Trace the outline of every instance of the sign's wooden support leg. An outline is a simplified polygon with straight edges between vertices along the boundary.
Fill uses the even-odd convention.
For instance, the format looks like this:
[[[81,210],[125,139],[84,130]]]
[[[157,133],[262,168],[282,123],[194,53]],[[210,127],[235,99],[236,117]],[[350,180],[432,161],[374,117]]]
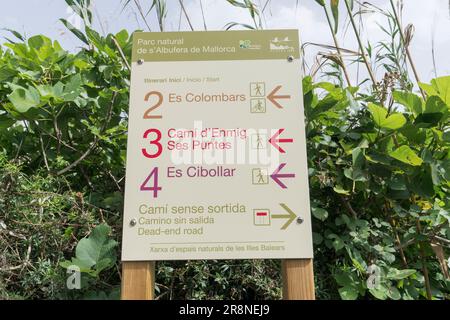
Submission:
[[[315,298],[314,276],[313,269],[313,259],[287,259],[282,261],[283,289],[283,299],[288,300],[314,300]]]
[[[121,300],[154,300],[155,265],[155,261],[128,261],[126,262],[122,262],[122,277]]]

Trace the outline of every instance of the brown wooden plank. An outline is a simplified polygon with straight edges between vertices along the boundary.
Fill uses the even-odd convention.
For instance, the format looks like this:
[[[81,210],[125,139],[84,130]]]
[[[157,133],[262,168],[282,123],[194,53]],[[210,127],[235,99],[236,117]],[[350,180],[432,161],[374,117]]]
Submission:
[[[314,276],[313,269],[313,259],[287,259],[282,261],[283,289],[283,299],[288,300],[314,300],[315,298]]]
[[[129,261],[125,262],[122,262],[122,281],[121,300],[154,300],[154,294],[155,268],[155,262],[151,261]]]

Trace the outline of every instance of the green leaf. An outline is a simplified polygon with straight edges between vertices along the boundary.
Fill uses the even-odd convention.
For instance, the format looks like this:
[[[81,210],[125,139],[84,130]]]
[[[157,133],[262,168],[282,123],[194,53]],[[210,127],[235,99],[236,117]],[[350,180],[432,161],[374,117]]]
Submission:
[[[433,182],[431,170],[430,166],[424,166],[423,170],[421,170],[413,177],[411,182],[409,186],[409,191],[413,192],[422,197],[429,198],[433,196],[434,194]]]
[[[28,39],[28,43],[29,47],[36,49],[40,49],[43,47],[52,45],[52,41],[49,38],[42,35],[37,35]]]
[[[407,164],[414,166],[419,166],[422,164],[423,160],[409,147],[405,145],[402,146],[393,151],[389,152],[389,156]]]
[[[335,234],[331,234],[327,237],[335,240],[332,241],[332,245],[336,252],[337,251],[341,250],[345,246],[344,242],[340,237]]]
[[[395,130],[400,128],[405,125],[406,121],[405,117],[399,113],[393,113],[388,116],[387,114],[387,110],[373,103],[369,103],[368,107],[377,126],[383,128]]]
[[[424,113],[443,113],[447,112],[447,107],[443,100],[440,97],[436,96],[432,96],[427,99],[425,110]]]
[[[436,127],[439,123],[443,117],[443,113],[422,113],[415,119],[414,124],[416,127],[421,128],[425,128]]]
[[[350,191],[346,190],[341,186],[338,185],[333,188],[333,189],[335,192],[339,194],[350,195]]]
[[[27,89],[21,87],[17,87],[8,97],[12,103],[15,108],[18,112],[23,113],[27,112],[31,108],[35,108],[39,106],[40,102],[40,97],[39,93],[35,88],[31,87]]]
[[[81,91],[82,82],[81,75],[79,74],[75,74],[77,75],[72,76],[69,81],[64,87],[63,93],[63,97],[65,101],[72,101],[78,97],[80,95]]]
[[[352,165],[354,169],[361,169],[364,163],[365,158],[364,149],[360,147],[359,147],[352,149]]]
[[[398,289],[394,286],[390,286],[387,292],[387,296],[392,299],[395,300],[399,300],[401,299],[401,295]]]
[[[338,290],[340,297],[344,300],[356,300],[359,294],[357,288],[356,288],[352,286],[347,286],[343,287]]]
[[[406,190],[407,187],[406,186],[405,178],[402,176],[397,175],[393,177],[392,178],[388,183],[389,187],[394,190],[401,191]]]
[[[79,30],[75,27],[69,22],[65,19],[60,19],[60,20],[65,26],[67,28],[79,39],[87,45],[89,45],[89,42],[85,35]]]
[[[399,280],[407,278],[416,273],[417,271],[413,269],[407,269],[399,270],[395,268],[390,268],[387,274],[387,278],[391,280]]]
[[[117,244],[117,242],[109,238],[109,234],[111,230],[109,226],[105,224],[101,224],[94,229],[89,237],[80,240],[76,248],[76,256],[85,266],[91,267],[97,264],[100,266],[100,262],[105,259],[109,259],[112,261],[114,256],[112,250]],[[106,267],[102,264],[101,268],[103,269]]]
[[[312,232],[313,243],[316,245],[320,245],[323,241],[323,239],[322,235],[316,232]]]
[[[324,209],[316,207],[312,207],[311,209],[313,216],[322,221],[325,221],[327,219],[328,215],[328,211]]]
[[[13,77],[17,74],[17,71],[10,68],[5,65],[1,65],[3,66],[0,66],[0,83],[1,83]]]
[[[124,29],[115,35],[115,38],[119,44],[121,48],[124,48],[127,43],[128,39],[129,39],[129,35],[126,29]]]
[[[16,121],[16,120],[9,118],[4,115],[0,115],[0,129],[8,128],[13,125]]]
[[[439,96],[442,100],[447,106],[450,106],[450,76],[446,76],[442,77],[436,78],[431,81],[431,85],[423,83],[419,83],[420,88],[421,88],[430,96]]]
[[[447,131],[443,133],[442,137],[443,141],[448,142],[450,142],[450,131]]]
[[[387,293],[387,289],[383,287],[380,286],[380,287],[368,290],[375,298],[382,300],[386,300],[388,297]]]
[[[338,32],[338,28],[339,10],[339,0],[330,0],[330,4],[333,17],[334,21],[334,30],[333,30],[335,34]]]
[[[11,33],[17,38],[22,41],[25,42],[25,40],[23,36],[18,32],[12,29],[6,28],[2,29],[8,31]]]
[[[325,6],[325,0],[315,0],[319,5],[324,6]]]
[[[81,259],[74,258],[73,257],[71,261],[67,260],[60,262],[60,266],[66,269],[68,269],[74,266],[78,267],[80,270],[80,272],[88,273],[92,273],[94,272],[85,262],[80,260]]]
[[[104,50],[104,46],[102,38],[99,33],[92,29],[88,27],[87,26],[85,30],[88,38],[94,45],[94,46],[100,50]]]
[[[398,91],[394,91],[393,93],[393,97],[396,102],[408,108],[413,114],[417,115],[423,112],[423,103],[421,98],[415,94],[414,93]]]

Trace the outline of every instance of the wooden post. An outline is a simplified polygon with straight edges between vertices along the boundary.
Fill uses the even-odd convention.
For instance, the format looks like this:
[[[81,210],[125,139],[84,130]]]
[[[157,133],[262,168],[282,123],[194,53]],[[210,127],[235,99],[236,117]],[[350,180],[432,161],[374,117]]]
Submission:
[[[314,300],[315,298],[314,276],[313,269],[313,259],[287,259],[282,261],[283,289],[283,299],[288,300]]]
[[[122,262],[122,275],[121,300],[154,300],[155,265],[155,261],[128,261],[126,262]]]

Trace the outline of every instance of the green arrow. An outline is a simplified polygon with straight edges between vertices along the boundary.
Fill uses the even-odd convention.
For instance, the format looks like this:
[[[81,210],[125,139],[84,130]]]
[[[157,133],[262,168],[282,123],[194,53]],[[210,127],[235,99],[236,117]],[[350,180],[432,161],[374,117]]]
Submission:
[[[286,204],[282,203],[280,203],[280,206],[288,213],[286,214],[274,214],[273,213],[272,218],[277,219],[288,219],[285,224],[281,227],[281,230],[285,230],[294,220],[297,217],[295,213],[289,208],[288,208]]]

